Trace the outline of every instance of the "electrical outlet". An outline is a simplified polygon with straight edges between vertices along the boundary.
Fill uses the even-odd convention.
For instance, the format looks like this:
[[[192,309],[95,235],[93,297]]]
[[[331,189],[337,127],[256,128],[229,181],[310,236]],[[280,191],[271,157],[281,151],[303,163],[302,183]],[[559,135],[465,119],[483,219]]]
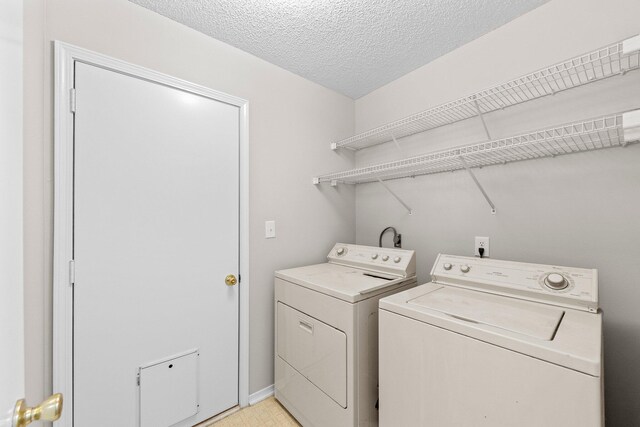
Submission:
[[[488,257],[490,256],[489,237],[482,237],[476,236],[475,239],[474,255],[480,257],[479,247],[480,248],[484,248],[483,257]]]
[[[269,239],[270,238],[276,238],[275,220],[271,220],[269,221],[265,221],[265,238]]]

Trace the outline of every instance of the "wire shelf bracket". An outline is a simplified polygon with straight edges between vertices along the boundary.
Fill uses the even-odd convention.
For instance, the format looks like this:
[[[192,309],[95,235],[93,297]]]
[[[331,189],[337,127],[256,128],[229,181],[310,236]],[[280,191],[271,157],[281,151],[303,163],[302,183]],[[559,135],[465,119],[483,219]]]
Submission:
[[[379,178],[376,180],[383,186],[385,190],[391,194],[403,207],[407,210],[409,215],[412,215],[413,211],[404,201]]]
[[[486,123],[482,112],[479,106],[477,99],[475,99],[474,102],[475,107],[477,112],[477,114],[483,126],[488,141],[492,140],[491,139],[491,136]]]
[[[472,170],[467,163],[463,157],[458,157],[464,168],[469,174],[480,191],[489,205],[491,209],[491,214],[496,214],[496,208],[494,204],[477,178]]]
[[[400,145],[399,143],[393,134],[391,134],[391,137],[396,146],[399,151],[401,151],[402,150]]]
[[[457,122],[482,114],[486,114],[512,106],[612,77],[625,74],[633,70],[640,69],[640,34],[627,39],[553,65],[523,76],[458,99],[437,106],[330,144],[332,150],[343,149],[357,150],[398,139]]]

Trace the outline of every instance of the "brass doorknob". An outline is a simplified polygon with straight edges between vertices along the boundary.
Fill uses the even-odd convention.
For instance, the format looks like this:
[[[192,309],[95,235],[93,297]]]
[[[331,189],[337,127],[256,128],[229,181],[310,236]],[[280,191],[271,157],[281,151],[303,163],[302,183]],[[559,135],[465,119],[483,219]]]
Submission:
[[[29,425],[31,422],[39,420],[44,421],[55,421],[59,419],[61,415],[63,407],[63,394],[57,393],[48,398],[39,405],[35,407],[27,407],[24,399],[17,401],[16,404],[13,415],[13,427],[23,427]]]
[[[237,284],[237,278],[234,276],[236,275],[229,274],[231,275],[227,275],[225,279],[225,283],[229,286],[233,286]]]

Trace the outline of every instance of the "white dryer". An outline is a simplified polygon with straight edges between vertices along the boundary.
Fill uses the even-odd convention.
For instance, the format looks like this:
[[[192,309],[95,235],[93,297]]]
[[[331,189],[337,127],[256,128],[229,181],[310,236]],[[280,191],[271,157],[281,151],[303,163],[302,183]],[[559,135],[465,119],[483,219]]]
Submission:
[[[602,316],[598,309],[598,289],[597,270],[522,263],[445,255],[439,255],[431,272],[432,282],[380,300],[380,426],[413,426],[570,427],[594,427],[603,425]]]
[[[372,426],[378,424],[377,407],[378,389],[378,302],[380,298],[415,286],[415,251],[372,247],[337,243],[330,252],[326,263],[275,272],[275,396],[303,426]]]

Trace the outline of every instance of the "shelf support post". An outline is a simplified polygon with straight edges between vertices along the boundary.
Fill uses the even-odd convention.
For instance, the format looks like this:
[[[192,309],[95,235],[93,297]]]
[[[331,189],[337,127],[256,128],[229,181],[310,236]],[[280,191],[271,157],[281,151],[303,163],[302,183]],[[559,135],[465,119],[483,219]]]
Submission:
[[[400,152],[402,152],[402,151],[401,147],[399,143],[395,137],[395,136],[392,132],[391,135],[393,141]]]
[[[391,131],[390,135],[398,151],[399,155],[401,158],[404,157],[404,152],[399,142],[396,138],[394,134]]]
[[[496,209],[494,204],[478,180],[474,173],[468,165],[464,158],[461,156],[458,157],[462,164],[464,168],[469,174],[482,194],[489,205],[490,205],[492,214],[496,214]]]
[[[388,192],[408,211],[409,215],[412,215],[412,209],[397,195],[379,178],[377,178],[377,180],[385,189]]]
[[[481,121],[488,140],[490,141],[491,140],[491,136],[487,126],[483,115],[479,107],[479,104],[476,97],[474,95],[474,103],[477,114]]]

